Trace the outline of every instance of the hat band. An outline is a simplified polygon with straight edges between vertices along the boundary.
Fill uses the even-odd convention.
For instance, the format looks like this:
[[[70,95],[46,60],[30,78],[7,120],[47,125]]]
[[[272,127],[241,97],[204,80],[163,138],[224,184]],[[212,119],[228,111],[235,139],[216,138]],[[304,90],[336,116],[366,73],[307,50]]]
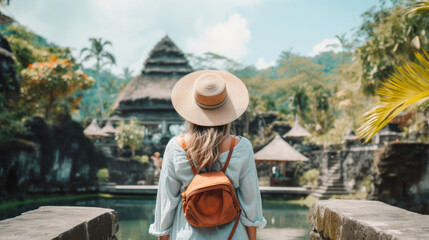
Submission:
[[[207,105],[200,102],[195,98],[193,99],[195,99],[195,103],[200,107],[207,110],[213,110],[219,108],[225,104],[227,102],[228,98],[228,94],[227,94],[223,101],[217,104],[213,105]]]

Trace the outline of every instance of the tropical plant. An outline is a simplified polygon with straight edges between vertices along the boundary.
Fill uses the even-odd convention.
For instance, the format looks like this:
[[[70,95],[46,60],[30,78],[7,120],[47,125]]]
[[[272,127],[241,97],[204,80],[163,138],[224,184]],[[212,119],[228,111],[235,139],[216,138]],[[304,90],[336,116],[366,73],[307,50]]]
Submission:
[[[404,110],[415,107],[429,99],[429,56],[423,49],[422,53],[414,52],[417,63],[411,61],[399,66],[386,82],[379,88],[377,92],[380,96],[380,100],[371,110],[364,114],[363,119],[363,123],[358,130],[358,135],[367,142],[380,130],[397,115]]]
[[[305,171],[301,177],[299,179],[299,184],[302,185],[310,185],[314,190],[318,185],[319,174],[320,174],[318,169],[311,169],[306,171]]]
[[[366,41],[362,46],[356,48],[358,57],[361,62],[363,69],[361,81],[362,81],[361,88],[366,95],[373,96],[384,80],[388,78],[391,72],[395,70],[396,66],[402,65],[405,60],[414,60],[413,50],[427,49],[429,46],[429,40],[427,37],[427,27],[429,24],[429,18],[419,15],[413,17],[403,14],[408,10],[401,1],[396,1],[391,4],[383,4],[378,8],[373,8],[362,15],[364,22],[358,30],[358,36]],[[413,8],[412,12],[420,13],[423,5],[419,5]]]
[[[408,12],[405,14],[429,14],[429,2],[428,0],[426,1],[421,1],[416,3],[410,7],[408,8]]]
[[[100,81],[100,72],[106,65],[111,64],[115,64],[116,62],[115,58],[113,54],[105,50],[107,45],[112,45],[111,41],[103,41],[102,38],[90,38],[91,47],[89,48],[86,47],[82,49],[80,55],[87,54],[83,57],[82,62],[85,62],[92,59],[95,60],[95,69],[97,73],[96,79],[97,81],[96,86],[97,84],[97,91],[99,100],[101,115],[105,114],[104,113],[104,108],[100,90],[101,85]]]
[[[47,62],[38,62],[31,64],[21,72],[22,80],[21,90],[24,98],[23,98],[29,109],[44,114],[46,119],[50,119],[54,116],[70,111],[77,110],[82,96],[76,92],[90,88],[94,83],[94,79],[83,73],[80,69],[74,70],[74,66],[68,59],[57,59],[53,57]]]
[[[115,137],[116,142],[117,142],[119,147],[122,148],[126,147],[126,146],[130,147],[132,154],[133,158],[135,155],[135,151],[139,149],[142,145],[142,144],[144,137],[144,127],[140,125],[139,124],[137,120],[130,120],[128,123],[124,121],[122,121],[119,123]]]
[[[124,67],[121,76],[124,82],[128,82],[132,79],[132,75],[134,71],[130,70],[128,67]]]
[[[330,108],[331,93],[321,85],[312,86],[312,90],[309,95],[309,103],[310,101],[309,107],[311,111],[312,117],[317,130],[320,132],[324,132],[328,130],[328,128],[332,123],[334,119],[332,118],[334,117]]]
[[[305,87],[301,86],[297,86],[292,88],[293,94],[292,100],[291,102],[293,110],[295,117],[301,117],[301,119],[306,119],[305,113],[306,113],[309,106],[309,98],[307,94],[306,95],[306,91]]]
[[[149,163],[149,156],[147,155],[135,155],[132,159],[139,162],[144,163]]]
[[[358,136],[362,138],[367,142],[380,130],[385,126],[396,116],[403,111],[414,108],[429,99],[429,55],[422,47],[421,52],[414,51],[414,56],[416,62],[409,61],[400,66],[396,66],[396,71],[389,77],[377,91],[380,101],[369,111],[363,115],[362,124],[358,131]],[[417,2],[414,6],[410,7],[408,13],[415,13],[420,14],[429,13],[429,2]]]
[[[224,56],[209,52],[207,52],[201,55],[187,54],[186,53],[186,58],[188,59],[190,64],[194,70],[213,69],[217,69],[232,72],[239,69],[243,68],[241,64],[231,59]]]
[[[114,96],[118,91],[118,87],[119,80],[117,79],[108,79],[110,80],[106,81],[102,84],[102,88],[109,94],[109,98],[115,97]]]
[[[107,181],[109,177],[109,170],[106,168],[102,168],[97,171],[96,176],[99,182],[107,182]]]

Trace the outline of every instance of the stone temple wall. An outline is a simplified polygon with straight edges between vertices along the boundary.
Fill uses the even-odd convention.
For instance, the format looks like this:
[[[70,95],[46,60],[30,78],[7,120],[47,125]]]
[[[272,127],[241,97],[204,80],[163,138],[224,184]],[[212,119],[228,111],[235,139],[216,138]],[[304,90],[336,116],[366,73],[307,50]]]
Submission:
[[[359,148],[354,148],[342,150],[331,150],[315,151],[311,153],[310,162],[306,165],[310,165],[310,168],[317,168],[320,172],[320,185],[328,178],[328,171],[330,162],[337,160],[341,162],[341,170],[343,177],[343,182],[347,191],[351,193],[364,187],[362,183],[367,178],[373,179],[374,169],[374,163],[376,148],[370,147],[357,147]]]
[[[35,117],[26,124],[28,130],[22,138],[0,142],[0,198],[32,192],[48,193],[53,192],[88,191],[96,191],[97,180],[96,173],[99,169],[107,166],[107,160],[101,153],[96,150],[91,141],[84,136],[82,128],[79,123],[75,122],[68,118],[58,125],[49,125],[41,118]]]
[[[425,213],[429,213],[429,144],[419,143],[392,143],[381,149],[375,159],[374,190],[371,195],[372,198],[397,206],[419,212]]]
[[[429,144],[417,143],[391,143],[384,147],[380,148],[376,146],[358,146],[340,150],[326,150],[313,153],[314,159],[310,159],[313,163],[312,167],[318,166],[321,174],[320,182],[323,182],[327,175],[330,159],[338,158],[341,163],[341,168],[343,183],[346,189],[350,193],[354,193],[358,191],[368,192],[368,198],[382,201],[387,203],[414,211],[425,213],[429,213]]]

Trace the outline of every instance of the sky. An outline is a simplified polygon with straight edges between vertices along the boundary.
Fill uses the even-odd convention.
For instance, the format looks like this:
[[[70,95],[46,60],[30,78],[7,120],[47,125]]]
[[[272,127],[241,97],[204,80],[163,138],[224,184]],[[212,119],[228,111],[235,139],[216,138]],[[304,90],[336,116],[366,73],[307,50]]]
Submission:
[[[168,35],[184,53],[201,54],[205,52],[213,52],[233,59],[245,65],[254,65],[260,69],[272,66],[278,58],[282,51],[290,50],[301,55],[312,56],[324,51],[330,50],[339,51],[340,47],[334,49],[331,45],[337,43],[336,35],[346,34],[350,35],[362,23],[361,14],[379,2],[375,0],[210,0],[64,0],[11,0],[10,5],[2,9],[4,13],[15,18],[18,22],[57,45],[70,47],[78,58],[81,48],[90,46],[88,39],[93,37],[111,41],[113,45],[106,48],[116,56],[117,64],[111,68],[114,73],[121,73],[124,67],[129,67],[136,74],[140,72],[149,52],[162,37]]]

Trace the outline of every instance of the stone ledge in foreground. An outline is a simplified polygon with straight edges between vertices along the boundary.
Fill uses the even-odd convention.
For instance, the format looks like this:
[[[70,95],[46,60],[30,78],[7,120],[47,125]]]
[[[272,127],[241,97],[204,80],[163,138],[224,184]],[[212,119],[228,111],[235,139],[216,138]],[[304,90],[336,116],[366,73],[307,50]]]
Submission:
[[[377,201],[357,200],[322,200],[317,202],[310,208],[309,217],[309,223],[315,229],[310,234],[312,240],[337,239],[345,239],[349,240],[360,239],[400,240],[405,239],[429,239],[429,215],[424,215],[415,213]]]
[[[59,240],[111,240],[116,239],[115,235],[119,228],[117,214],[114,210],[110,209],[90,207],[45,206],[44,206],[35,210],[26,212],[17,217],[0,221],[0,239],[5,240],[48,240],[52,239]]]

